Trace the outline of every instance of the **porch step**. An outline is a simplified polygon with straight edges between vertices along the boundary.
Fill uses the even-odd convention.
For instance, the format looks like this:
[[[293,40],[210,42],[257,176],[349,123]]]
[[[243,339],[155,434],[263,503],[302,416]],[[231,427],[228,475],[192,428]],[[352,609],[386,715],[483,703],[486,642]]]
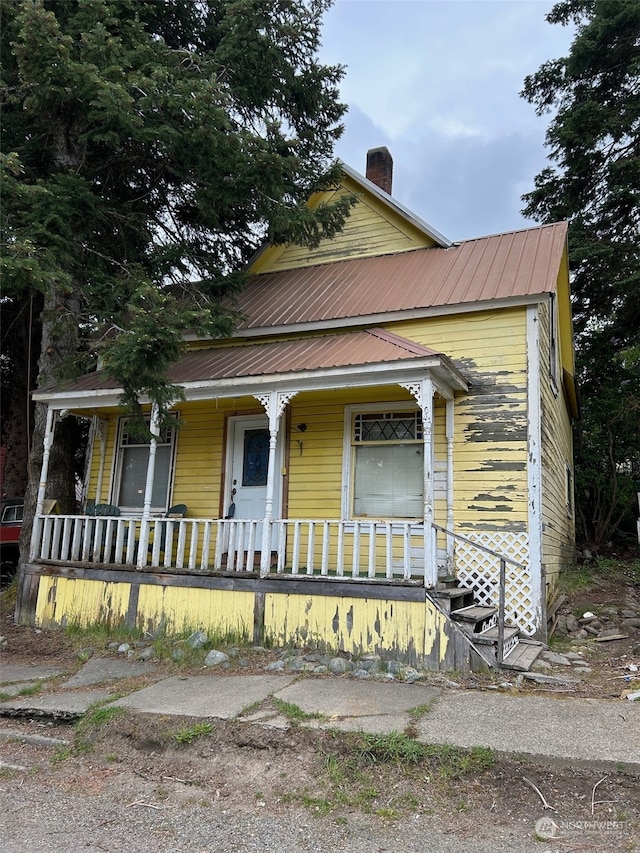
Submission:
[[[430,591],[431,596],[436,599],[439,606],[446,614],[450,615],[454,612],[476,605],[473,589],[455,586],[443,588],[438,587]]]
[[[518,643],[508,656],[503,662],[503,667],[509,669],[517,671],[528,672],[538,656],[545,647],[542,643],[521,638],[520,637]]]
[[[468,607],[463,607],[459,610],[451,610],[451,618],[456,620],[456,622],[467,622],[473,625],[478,625],[488,620],[498,612],[497,608],[493,607],[487,607],[483,604],[473,604]]]
[[[496,643],[498,639],[498,626],[496,625],[475,636],[475,642],[488,645]],[[505,645],[508,641],[519,638],[519,629],[511,626],[505,626],[504,631],[504,635]]]

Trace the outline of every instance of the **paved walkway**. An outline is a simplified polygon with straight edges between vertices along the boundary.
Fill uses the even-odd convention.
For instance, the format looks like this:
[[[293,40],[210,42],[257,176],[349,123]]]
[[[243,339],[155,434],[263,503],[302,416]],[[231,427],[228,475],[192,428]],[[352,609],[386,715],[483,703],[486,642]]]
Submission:
[[[8,665],[0,667],[0,690],[5,696],[0,705],[0,715],[79,717],[96,701],[107,701],[117,690],[118,680],[143,675],[155,682],[112,702],[131,711],[213,719],[235,719],[253,724],[285,728],[292,724],[286,705],[295,706],[306,715],[297,723],[308,727],[379,733],[401,732],[413,721],[421,743],[447,743],[461,747],[485,746],[498,751],[573,762],[616,763],[640,774],[640,702],[513,694],[488,690],[464,690],[334,676],[302,677],[292,674],[168,676],[152,664],[97,657],[88,661],[77,673],[66,678],[62,668]],[[42,691],[25,696],[25,690],[42,683]]]

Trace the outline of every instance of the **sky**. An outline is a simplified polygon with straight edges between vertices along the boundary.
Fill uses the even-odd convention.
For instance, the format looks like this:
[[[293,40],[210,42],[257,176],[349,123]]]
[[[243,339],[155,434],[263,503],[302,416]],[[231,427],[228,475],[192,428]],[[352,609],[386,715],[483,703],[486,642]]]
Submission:
[[[533,106],[520,97],[526,75],[535,73],[545,61],[568,55],[574,28],[549,23],[544,19],[554,4],[551,0],[340,0],[324,15],[321,61],[346,65],[340,96],[349,107],[345,132],[335,147],[335,155],[364,175],[367,149],[386,145],[394,159],[393,196],[449,239],[457,241],[535,225],[522,216],[522,195],[534,188],[534,177],[548,164],[544,138],[551,116],[537,117]]]

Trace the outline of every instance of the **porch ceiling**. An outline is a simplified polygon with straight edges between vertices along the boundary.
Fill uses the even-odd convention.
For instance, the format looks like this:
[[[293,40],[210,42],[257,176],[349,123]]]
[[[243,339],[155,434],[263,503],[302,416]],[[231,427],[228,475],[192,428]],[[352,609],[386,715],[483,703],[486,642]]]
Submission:
[[[438,390],[447,396],[469,389],[467,381],[446,355],[379,328],[340,334],[309,336],[288,340],[239,345],[223,345],[190,350],[169,371],[169,381],[183,387],[187,400],[265,393],[271,389],[295,391],[413,382],[430,373]],[[117,405],[122,392],[115,381],[103,371],[96,371],[64,385],[34,392],[34,399],[48,403],[55,408],[86,409]]]

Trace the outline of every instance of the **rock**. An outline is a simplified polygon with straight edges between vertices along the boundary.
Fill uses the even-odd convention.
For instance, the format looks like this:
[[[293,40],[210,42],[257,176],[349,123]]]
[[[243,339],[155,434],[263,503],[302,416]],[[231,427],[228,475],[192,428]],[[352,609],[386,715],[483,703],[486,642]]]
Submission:
[[[208,636],[205,632],[201,631],[196,631],[189,636],[186,642],[188,646],[192,649],[198,649],[203,647],[208,641]]]
[[[177,646],[171,649],[171,658],[174,662],[178,662],[182,661],[185,657],[185,649],[179,646]]]
[[[328,672],[329,671],[327,666],[323,664],[320,664],[313,667],[312,672],[315,674],[324,674]]]
[[[583,662],[585,660],[583,655],[579,653],[571,652],[565,652],[565,656],[573,663]]]
[[[281,671],[285,669],[285,665],[283,660],[278,660],[269,663],[265,668],[266,670],[271,671]]]
[[[583,630],[588,634],[595,636],[599,636],[601,629],[596,627],[595,623],[591,624],[585,625]]]
[[[360,663],[360,667],[370,673],[371,675],[380,674],[384,671],[385,667],[381,657],[378,655],[366,655]]]
[[[640,628],[640,618],[627,618],[622,621],[622,625],[626,628],[628,627],[635,628]]]
[[[341,675],[353,671],[354,667],[353,662],[341,657],[338,657],[331,659],[328,665],[330,672],[336,675]]]
[[[618,614],[618,607],[609,606],[602,608],[602,614],[611,617],[616,617]]]
[[[569,614],[565,617],[567,630],[571,633],[580,630],[580,624],[577,618],[571,614]]]
[[[147,661],[152,659],[155,655],[153,647],[149,646],[138,652],[138,658],[143,661]]]
[[[552,664],[545,659],[539,658],[532,664],[532,669],[536,671],[545,670],[552,670]]]
[[[118,653],[125,654],[130,651],[131,647],[129,643],[123,643],[119,645],[117,649]]]
[[[566,617],[560,616],[557,621],[555,627],[554,633],[558,636],[564,637],[568,634],[568,630],[566,621]]]
[[[640,691],[634,691],[633,693],[627,694],[626,699],[630,701],[636,701],[640,700]]]
[[[216,650],[211,650],[206,656],[204,660],[204,666],[210,667],[222,664],[228,663],[229,659],[228,655],[220,651]]]
[[[523,674],[524,678],[536,682],[534,683],[553,685],[567,685],[574,684],[576,680],[533,672],[525,672]]]
[[[249,660],[245,658],[238,658],[238,659],[237,663],[239,667],[243,667],[244,668],[249,666],[250,664]]]
[[[628,609],[623,609],[621,612],[621,616],[626,619],[633,619],[638,617],[639,615],[637,611]]]
[[[586,611],[583,615],[579,621],[582,624],[595,618],[596,618],[596,614],[590,611]]]
[[[371,677],[370,673],[367,670],[360,668],[354,670],[352,674],[356,678],[363,679],[367,679]]]
[[[563,654],[559,654],[551,651],[546,650],[541,653],[540,658],[545,660],[551,664],[554,664],[564,666],[571,666],[571,660]]]
[[[592,672],[593,671],[591,667],[587,666],[579,666],[574,668],[572,671],[581,674],[588,674]]]
[[[397,676],[401,672],[403,665],[400,661],[396,660],[392,660],[387,662],[387,673],[393,676]]]
[[[406,667],[403,672],[403,679],[405,682],[410,684],[415,682],[424,678],[424,675],[412,667]]]

